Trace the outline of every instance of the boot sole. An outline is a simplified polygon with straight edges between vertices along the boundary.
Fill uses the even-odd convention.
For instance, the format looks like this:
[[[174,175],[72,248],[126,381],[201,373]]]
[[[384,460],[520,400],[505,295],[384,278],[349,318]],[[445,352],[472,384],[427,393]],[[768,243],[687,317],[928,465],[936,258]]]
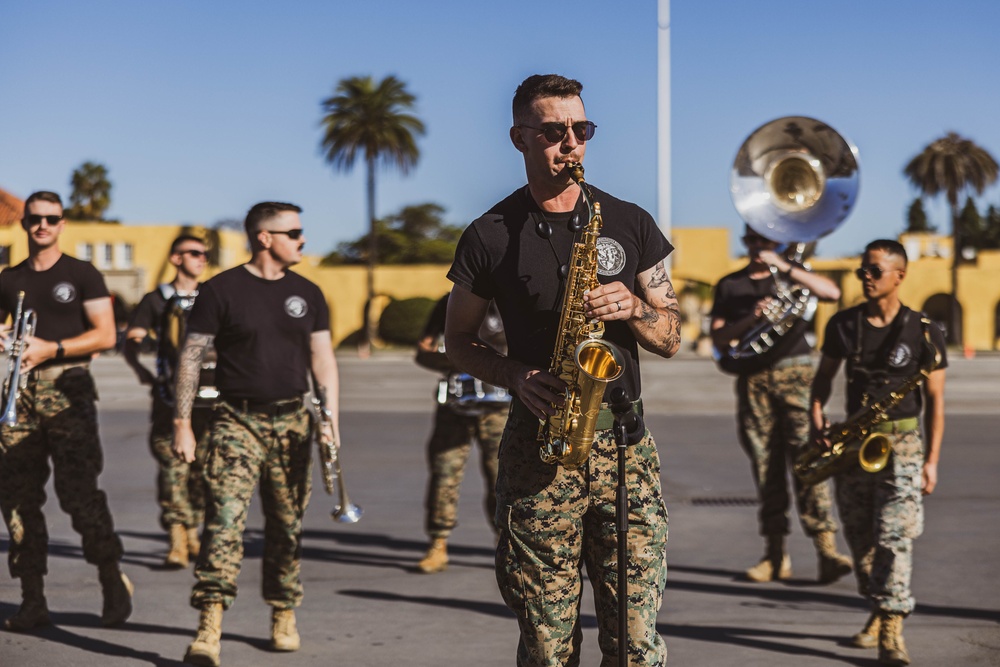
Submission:
[[[184,655],[184,662],[188,664],[200,667],[220,667],[221,659],[213,655],[199,652],[193,652],[190,650]]]
[[[3,624],[4,629],[11,632],[26,632],[38,628],[52,625],[50,617],[47,613],[46,615],[30,622],[23,622],[13,621],[10,618],[5,620]]]

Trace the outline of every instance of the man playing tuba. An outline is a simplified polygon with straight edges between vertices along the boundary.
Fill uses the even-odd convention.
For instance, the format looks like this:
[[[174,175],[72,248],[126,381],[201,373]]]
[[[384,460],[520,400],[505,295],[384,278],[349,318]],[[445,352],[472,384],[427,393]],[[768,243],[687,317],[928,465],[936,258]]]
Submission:
[[[859,648],[879,647],[879,664],[908,665],[910,661],[902,636],[902,620],[915,609],[911,589],[913,541],[923,530],[922,496],[933,492],[937,483],[937,470],[944,430],[945,340],[939,328],[901,304],[898,293],[908,265],[904,246],[893,240],[875,240],[866,247],[857,276],[862,282],[866,302],[837,314],[828,322],[822,350],[823,354],[811,390],[811,419],[815,444],[829,446],[823,433],[828,424],[823,409],[831,394],[831,383],[843,360],[847,359],[847,415],[854,415],[916,375],[927,372],[923,393],[911,391],[889,410],[885,420],[875,426],[875,431],[888,438],[892,447],[886,467],[872,474],[856,466],[836,476],[838,508],[855,563],[860,594],[869,600],[872,610],[865,627],[850,640]],[[924,415],[926,450],[920,432],[920,415]]]
[[[763,353],[756,366],[738,374],[736,385],[738,404],[737,420],[740,444],[750,459],[759,499],[759,528],[766,541],[764,557],[744,573],[750,581],[761,582],[791,578],[791,564],[784,540],[789,531],[789,474],[796,455],[807,445],[809,433],[808,388],[813,376],[813,362],[804,327],[795,327],[783,336],[779,344]],[[777,253],[778,244],[746,226],[742,240],[747,249],[749,262],[746,267],[721,279],[716,287],[711,316],[711,335],[716,349],[722,351],[766,321],[764,313],[777,298],[774,270],[786,281],[808,289],[818,298],[831,301],[840,298],[840,291],[832,281],[789,261]],[[819,583],[833,582],[851,571],[850,560],[836,551],[834,535],[837,528],[828,484],[805,485],[793,476],[792,487],[803,531],[813,540],[819,559]]]

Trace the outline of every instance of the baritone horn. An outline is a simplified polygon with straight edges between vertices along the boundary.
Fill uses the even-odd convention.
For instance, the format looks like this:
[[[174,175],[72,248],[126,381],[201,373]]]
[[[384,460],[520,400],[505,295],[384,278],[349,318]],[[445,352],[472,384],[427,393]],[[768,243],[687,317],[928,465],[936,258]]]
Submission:
[[[18,395],[27,386],[27,376],[22,370],[22,359],[27,346],[27,339],[33,336],[37,325],[37,315],[33,309],[24,310],[25,291],[19,291],[17,304],[9,340],[6,346],[8,358],[8,372],[3,387],[3,393],[5,400],[3,415],[0,419],[0,424],[9,426],[16,425],[18,420],[16,406]]]
[[[363,514],[363,509],[350,501],[343,480],[343,475],[339,457],[340,443],[335,440],[328,440],[323,437],[324,426],[329,426],[332,433],[332,413],[326,406],[325,392],[319,383],[314,380],[312,401],[316,412],[314,438],[319,450],[322,477],[327,494],[337,496],[338,500],[331,513],[332,518],[338,523],[357,523]]]

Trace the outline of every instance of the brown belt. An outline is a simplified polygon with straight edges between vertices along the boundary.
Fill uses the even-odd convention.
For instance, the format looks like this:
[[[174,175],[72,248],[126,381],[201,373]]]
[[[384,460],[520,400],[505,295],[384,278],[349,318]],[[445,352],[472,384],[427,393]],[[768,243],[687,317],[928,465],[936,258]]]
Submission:
[[[234,398],[223,395],[220,399],[231,407],[240,412],[264,414],[270,416],[281,416],[294,413],[303,408],[304,402],[301,397],[268,402]]]
[[[82,361],[80,362],[73,362],[62,364],[56,364],[48,365],[29,371],[29,378],[49,381],[58,379],[63,373],[72,369],[79,368],[89,370],[90,361]]]

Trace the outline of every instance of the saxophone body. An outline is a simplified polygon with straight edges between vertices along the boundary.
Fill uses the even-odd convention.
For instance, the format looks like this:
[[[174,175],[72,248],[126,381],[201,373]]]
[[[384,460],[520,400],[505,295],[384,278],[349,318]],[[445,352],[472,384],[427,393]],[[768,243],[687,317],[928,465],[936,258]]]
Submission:
[[[579,185],[590,214],[588,224],[583,228],[579,242],[573,243],[555,348],[550,363],[549,373],[567,383],[564,406],[556,406],[557,413],[539,422],[540,456],[543,462],[562,465],[571,470],[578,468],[588,460],[595,435],[597,419],[607,384],[621,376],[624,370],[624,359],[617,347],[603,340],[604,322],[588,320],[585,315],[583,297],[586,292],[599,286],[596,242],[602,225],[600,204],[592,201],[591,194],[583,178],[584,170],[581,164],[568,163],[567,167],[573,180]]]
[[[827,432],[831,445],[829,449],[811,443],[797,456],[793,470],[803,483],[810,485],[821,482],[836,474],[849,470],[856,464],[869,473],[878,472],[886,466],[891,450],[891,441],[885,435],[873,431],[874,427],[888,419],[888,412],[899,404],[907,394],[917,389],[940,363],[940,353],[930,340],[928,328],[931,322],[926,318],[920,318],[924,331],[925,346],[933,351],[933,360],[882,398],[865,407],[845,421],[832,425]]]

